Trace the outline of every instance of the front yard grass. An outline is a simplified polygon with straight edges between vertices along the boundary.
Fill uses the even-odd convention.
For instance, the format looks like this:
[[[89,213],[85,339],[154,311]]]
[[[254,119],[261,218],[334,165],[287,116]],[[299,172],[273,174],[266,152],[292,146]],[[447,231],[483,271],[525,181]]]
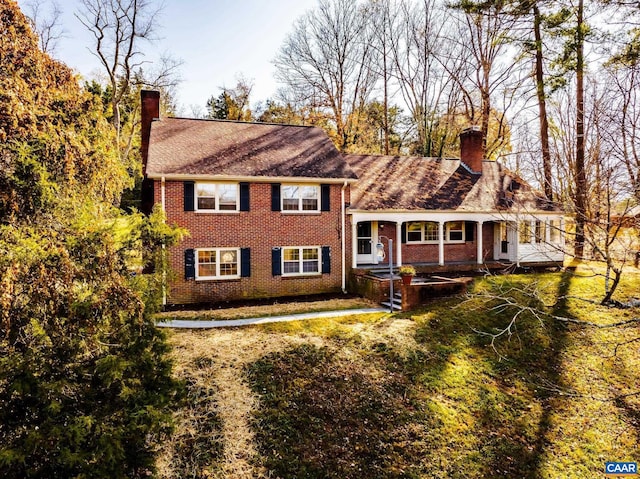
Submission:
[[[327,300],[309,301],[296,301],[295,299],[277,304],[233,307],[225,307],[217,309],[173,311],[162,312],[155,315],[158,321],[181,320],[228,320],[296,314],[303,313],[378,307],[378,305],[364,298],[346,297],[348,298],[335,298]]]
[[[476,331],[495,332],[507,325],[517,310],[497,307],[499,300],[488,296],[508,296],[557,316],[603,324],[640,317],[640,308],[616,309],[597,305],[603,290],[602,279],[586,274],[555,273],[503,276],[477,280],[473,292],[485,294],[439,300],[418,311],[264,325],[256,327],[199,332],[182,331],[169,334],[178,367],[176,372],[199,399],[204,385],[192,383],[196,372],[208,386],[209,401],[193,400],[176,412],[178,443],[188,436],[193,452],[191,459],[172,462],[171,451],[165,451],[164,468],[160,477],[401,478],[553,478],[562,477],[587,478],[603,476],[605,461],[640,461],[640,340],[640,327],[637,322],[621,328],[584,327],[522,312],[511,334],[500,337],[492,349],[489,338]],[[640,295],[640,274],[626,274],[617,298],[621,301]],[[534,283],[539,296],[534,298],[521,294],[522,289],[531,290]],[[201,455],[202,445],[210,447],[210,453]]]

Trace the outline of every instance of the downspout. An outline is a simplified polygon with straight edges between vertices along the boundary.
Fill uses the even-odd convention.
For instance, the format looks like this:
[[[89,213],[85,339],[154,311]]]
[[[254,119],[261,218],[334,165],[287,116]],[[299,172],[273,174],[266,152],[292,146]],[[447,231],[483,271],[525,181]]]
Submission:
[[[345,190],[348,184],[346,180],[341,189],[341,259],[342,291],[345,295],[347,293],[346,288],[346,240],[345,233],[346,229],[345,225],[346,221],[345,193]]]
[[[163,307],[167,305],[167,291],[166,284],[167,274],[166,267],[167,269],[166,248],[163,241],[162,248],[162,303]],[[165,210],[166,202],[165,179],[162,175],[161,182],[161,204],[162,212],[165,219],[166,217],[166,208]]]
[[[166,214],[165,204],[166,200],[165,185],[165,178],[163,175],[161,178],[161,205],[163,214]]]

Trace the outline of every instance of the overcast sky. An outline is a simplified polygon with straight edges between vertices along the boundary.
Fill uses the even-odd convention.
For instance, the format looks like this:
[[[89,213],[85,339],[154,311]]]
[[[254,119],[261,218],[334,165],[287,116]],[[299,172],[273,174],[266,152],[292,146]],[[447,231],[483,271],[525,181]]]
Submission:
[[[142,48],[153,56],[165,51],[184,62],[180,70],[182,81],[178,88],[178,102],[183,108],[183,114],[189,114],[192,104],[204,108],[209,96],[220,94],[220,86],[234,87],[238,73],[254,81],[252,104],[274,96],[278,86],[274,78],[274,68],[271,63],[284,39],[291,30],[295,20],[316,5],[316,0],[164,0],[164,8],[158,31],[159,40],[152,45],[143,44]],[[63,26],[66,36],[60,40],[53,56],[67,64],[86,78],[95,77],[99,67],[98,61],[90,52],[92,37],[74,15],[78,5],[77,0],[57,0],[63,12]],[[25,6],[30,0],[19,0],[19,4],[25,13],[30,12]]]

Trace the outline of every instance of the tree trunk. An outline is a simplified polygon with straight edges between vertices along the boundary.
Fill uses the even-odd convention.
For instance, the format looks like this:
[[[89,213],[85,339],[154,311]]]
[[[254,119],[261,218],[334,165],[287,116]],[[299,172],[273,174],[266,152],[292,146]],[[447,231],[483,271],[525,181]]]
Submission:
[[[578,5],[577,20],[576,43],[576,103],[577,107],[576,116],[576,150],[575,173],[576,182],[575,205],[576,222],[575,245],[575,256],[579,258],[584,257],[587,185],[585,167],[584,110],[584,37],[583,0],[579,0]]]
[[[546,107],[546,97],[544,85],[543,58],[543,49],[541,33],[541,15],[537,3],[533,3],[534,25],[535,49],[535,74],[536,88],[539,110],[540,133],[541,141],[543,167],[544,187],[544,193],[548,200],[553,200],[552,174],[550,148],[549,143],[549,136],[548,121]]]

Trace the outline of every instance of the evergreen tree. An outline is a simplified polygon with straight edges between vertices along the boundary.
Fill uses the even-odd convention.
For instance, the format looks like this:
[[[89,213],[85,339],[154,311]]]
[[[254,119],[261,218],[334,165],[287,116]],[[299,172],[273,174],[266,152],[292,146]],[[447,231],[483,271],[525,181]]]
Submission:
[[[131,275],[131,268],[151,259],[162,259],[160,245],[174,241],[177,233],[166,226],[158,212],[147,219],[139,215],[124,216],[115,207],[128,178],[113,144],[113,130],[105,118],[99,97],[81,89],[69,69],[42,53],[25,17],[12,0],[0,0],[0,155],[0,453],[0,467],[4,478],[111,478],[148,476],[153,470],[155,444],[170,426],[170,406],[175,399],[179,386],[172,380],[166,342],[151,320],[161,289],[160,277]]]

